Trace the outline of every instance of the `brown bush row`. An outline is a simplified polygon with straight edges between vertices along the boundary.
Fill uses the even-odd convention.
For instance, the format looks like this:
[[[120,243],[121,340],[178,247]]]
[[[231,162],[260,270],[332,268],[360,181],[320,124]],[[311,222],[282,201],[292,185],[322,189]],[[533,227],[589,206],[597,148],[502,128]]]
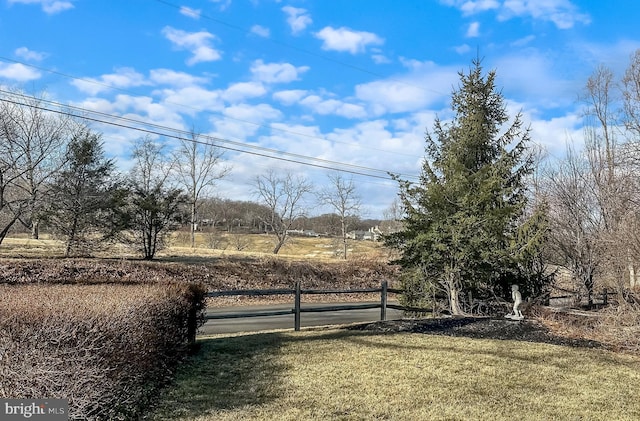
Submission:
[[[221,258],[203,261],[196,264],[87,259],[69,260],[28,260],[8,259],[0,260],[0,283],[18,284],[23,283],[136,283],[156,282],[161,279],[204,283],[210,290],[292,287],[296,281],[302,281],[305,288],[362,288],[379,286],[382,280],[394,280],[397,276],[398,268],[378,259],[340,261],[336,262],[319,262],[297,261],[274,258]]]
[[[39,272],[45,281],[52,280],[36,265],[28,265],[34,272],[23,274],[19,284],[0,284],[0,398],[59,398],[70,399],[70,418],[93,420],[136,419],[158,387],[170,379],[176,365],[189,345],[189,316],[193,310],[203,310],[204,288],[190,283],[161,282],[136,284],[132,276],[130,284],[108,284],[80,285],[79,276],[75,285],[55,284],[29,284],[29,278]],[[58,278],[58,282],[72,282],[68,278]]]

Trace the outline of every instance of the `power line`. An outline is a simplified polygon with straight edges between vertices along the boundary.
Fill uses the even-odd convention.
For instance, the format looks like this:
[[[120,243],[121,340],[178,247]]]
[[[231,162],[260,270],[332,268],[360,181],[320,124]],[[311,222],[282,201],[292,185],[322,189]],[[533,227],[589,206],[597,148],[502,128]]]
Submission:
[[[84,83],[93,84],[115,90],[121,92],[133,95],[140,95],[142,94],[127,89],[121,88],[102,82],[92,79],[88,79],[72,75],[62,72],[34,65],[6,57],[0,56],[0,61],[10,62],[67,78],[83,82]],[[336,140],[330,140],[325,137],[316,136],[291,130],[279,128],[246,120],[240,119],[225,115],[221,118],[268,129],[311,139],[321,140],[339,144],[343,144],[349,146],[356,146],[361,147],[360,145],[348,142],[343,142]],[[390,151],[378,148],[367,147],[368,150],[381,152],[410,157],[419,158],[415,155],[394,151]],[[206,112],[203,109],[188,105],[171,101],[164,101],[164,103],[181,107],[200,112]]]
[[[226,150],[274,159],[308,166],[386,180],[390,179],[389,171],[306,156],[248,144],[208,135],[197,135],[202,138],[209,139],[210,143],[187,137],[190,133],[186,131],[157,124],[109,114],[68,105],[48,100],[0,89],[0,93],[20,98],[24,100],[48,104],[59,109],[43,107],[37,104],[4,98],[0,98],[1,101],[21,106],[31,107],[42,110],[127,129],[134,130],[150,134],[172,138],[183,141],[188,141],[205,145],[214,145]],[[401,174],[402,176],[415,179],[417,176]],[[105,118],[122,121],[120,123],[106,120]],[[138,127],[131,124],[137,124],[149,127],[150,128]],[[75,110],[76,113],[62,109]],[[385,173],[385,176],[378,174]],[[275,156],[271,154],[282,155]]]

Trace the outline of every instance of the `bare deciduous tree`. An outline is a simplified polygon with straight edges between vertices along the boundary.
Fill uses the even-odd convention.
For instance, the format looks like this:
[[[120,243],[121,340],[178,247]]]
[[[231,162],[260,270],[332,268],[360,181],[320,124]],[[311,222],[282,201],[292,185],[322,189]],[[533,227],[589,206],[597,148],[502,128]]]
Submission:
[[[352,224],[352,222],[358,219],[362,204],[361,199],[357,192],[356,187],[352,178],[346,180],[341,174],[337,173],[328,175],[330,182],[330,186],[321,189],[318,195],[318,199],[321,204],[329,206],[337,215],[340,226],[340,231],[343,249],[343,258],[347,260],[348,240],[347,235]]]
[[[198,221],[198,209],[203,194],[210,194],[217,181],[225,177],[231,168],[223,163],[223,151],[215,145],[201,140],[199,135],[193,129],[190,134],[190,139],[182,139],[178,148],[174,151],[175,165],[174,170],[179,183],[187,193],[190,210],[190,220],[191,248],[195,247],[195,233]]]
[[[48,183],[65,163],[64,148],[68,136],[78,127],[71,118],[43,110],[42,98],[30,96],[17,91],[4,95],[0,100],[0,142],[2,149],[0,155],[0,186],[0,210],[7,212],[4,226],[0,232],[0,243],[11,227],[18,221],[32,230],[32,238],[38,238],[41,212],[44,207]]]
[[[269,210],[269,214],[263,222],[268,232],[273,233],[276,237],[276,244],[273,250],[273,254],[277,254],[286,242],[289,236],[289,231],[297,218],[304,216],[306,209],[304,201],[305,196],[312,190],[312,186],[303,176],[295,176],[290,172],[280,175],[270,169],[266,174],[257,176],[254,183],[254,193]]]
[[[602,245],[602,252],[606,255],[608,263],[607,271],[617,282],[619,289],[624,288],[625,273],[627,270],[632,287],[635,281],[635,267],[637,263],[633,261],[633,224],[627,224],[634,219],[635,207],[630,206],[636,193],[636,177],[630,167],[629,145],[621,134],[625,121],[627,127],[632,127],[633,113],[630,107],[623,107],[626,115],[620,116],[620,92],[616,87],[613,72],[604,66],[599,66],[587,81],[585,98],[587,103],[585,133],[585,145],[589,164],[596,191],[597,201],[603,224]],[[623,91],[622,103],[627,96]],[[625,79],[629,77],[629,70]]]
[[[404,215],[401,204],[397,198],[395,198],[388,208],[384,210],[383,215],[384,220],[380,224],[381,229],[385,234],[389,234],[393,233],[398,232],[402,229],[402,219]]]
[[[622,89],[624,112],[624,122],[627,129],[632,132],[637,143],[640,139],[640,48],[631,56],[630,63],[622,80]]]
[[[567,158],[548,173],[546,191],[548,207],[548,215],[550,227],[549,234],[549,247],[548,258],[551,263],[567,269],[586,291],[588,299],[592,301],[595,277],[602,268],[604,261],[600,246],[603,229],[602,215],[599,210],[596,187],[588,163],[584,157],[568,147]]]

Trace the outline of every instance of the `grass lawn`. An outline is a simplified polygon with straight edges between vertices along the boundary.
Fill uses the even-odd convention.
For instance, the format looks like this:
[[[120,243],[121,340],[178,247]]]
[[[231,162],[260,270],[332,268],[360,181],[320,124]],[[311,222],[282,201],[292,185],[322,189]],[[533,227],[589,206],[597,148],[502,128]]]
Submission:
[[[488,420],[640,420],[640,401],[637,397],[640,386],[640,357],[617,354],[601,350],[583,349],[536,343],[477,339],[408,333],[385,333],[334,329],[221,336],[200,339],[201,352],[180,371],[175,385],[159,398],[158,408],[147,419],[156,420]]]

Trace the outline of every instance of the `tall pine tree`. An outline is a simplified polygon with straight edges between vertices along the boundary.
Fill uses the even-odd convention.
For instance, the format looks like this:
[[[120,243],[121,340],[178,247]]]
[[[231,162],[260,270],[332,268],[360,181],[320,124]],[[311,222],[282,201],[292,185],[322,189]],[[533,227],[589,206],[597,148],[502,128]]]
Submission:
[[[464,307],[461,302],[468,291],[491,290],[502,295],[511,283],[519,283],[527,292],[531,291],[532,274],[527,272],[533,256],[537,256],[545,231],[544,215],[539,211],[525,217],[527,202],[525,179],[533,171],[533,158],[527,147],[530,140],[529,130],[524,127],[519,113],[510,125],[503,96],[495,88],[495,70],[484,76],[480,62],[476,59],[468,73],[460,73],[461,85],[452,95],[453,120],[446,123],[437,118],[432,132],[426,134],[426,154],[419,182],[414,184],[400,179],[400,197],[405,211],[404,230],[389,236],[386,243],[402,251],[398,261],[412,280],[408,293],[413,299],[420,299],[415,290],[428,291],[438,287],[446,292],[452,314],[464,314]]]

